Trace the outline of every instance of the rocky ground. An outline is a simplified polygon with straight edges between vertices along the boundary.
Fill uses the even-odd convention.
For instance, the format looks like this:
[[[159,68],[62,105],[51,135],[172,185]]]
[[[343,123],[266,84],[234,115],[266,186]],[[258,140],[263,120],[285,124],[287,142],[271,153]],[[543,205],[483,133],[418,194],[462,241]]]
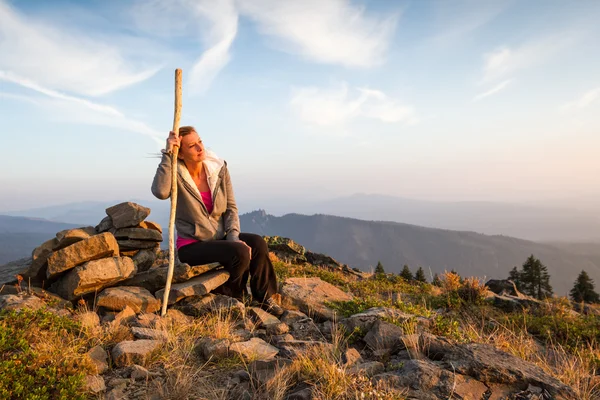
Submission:
[[[536,300],[519,293],[510,281],[491,281],[484,285],[475,278],[462,279],[453,273],[443,274],[441,286],[406,281],[395,275],[366,273],[352,269],[327,256],[310,252],[286,238],[266,237],[281,285],[277,299],[286,312],[275,316],[251,303],[211,293],[229,277],[217,264],[194,266],[177,264],[166,317],[159,317],[166,274],[165,253],[158,250],[160,226],[144,220],[150,211],[130,202],[107,209],[107,217],[98,226],[59,232],[57,237],[35,249],[17,281],[0,289],[0,398],[29,399],[360,399],[600,399],[600,380],[595,372],[600,363],[600,320],[594,307],[570,304],[566,299]]]

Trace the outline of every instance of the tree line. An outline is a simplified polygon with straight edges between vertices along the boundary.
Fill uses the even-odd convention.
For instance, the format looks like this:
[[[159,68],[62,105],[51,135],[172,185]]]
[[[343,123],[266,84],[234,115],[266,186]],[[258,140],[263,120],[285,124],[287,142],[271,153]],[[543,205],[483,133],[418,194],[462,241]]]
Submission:
[[[533,255],[530,255],[519,269],[516,265],[509,273],[508,279],[514,282],[517,289],[521,292],[537,299],[544,299],[552,296],[553,292],[547,267],[537,258]],[[575,281],[569,295],[574,302],[596,303],[600,303],[600,296],[595,290],[595,284],[586,271],[582,270]],[[420,282],[427,283],[428,281],[422,267],[419,267],[414,275],[411,271],[408,265],[404,264],[402,271],[398,275],[408,282]],[[387,275],[383,264],[379,261],[375,269],[375,274],[378,276]],[[439,286],[442,283],[437,272],[433,277],[431,284]],[[454,269],[451,272],[458,275]]]

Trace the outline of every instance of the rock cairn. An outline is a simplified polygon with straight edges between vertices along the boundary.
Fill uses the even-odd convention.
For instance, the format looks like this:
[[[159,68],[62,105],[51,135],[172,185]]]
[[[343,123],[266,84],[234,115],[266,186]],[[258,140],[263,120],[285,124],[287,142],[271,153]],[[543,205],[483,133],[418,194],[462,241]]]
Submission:
[[[159,248],[162,241],[162,229],[159,224],[145,220],[152,210],[136,203],[124,202],[105,209],[107,215],[98,225],[66,230],[57,233],[55,237],[43,243],[32,252],[31,264],[20,274],[27,284],[36,287],[42,287],[66,300],[93,299],[96,305],[112,311],[121,311],[129,306],[136,312],[154,312],[160,309],[168,268],[164,255]],[[177,262],[169,299],[169,306],[187,297],[204,295],[226,282],[229,276],[218,263],[196,266]]]

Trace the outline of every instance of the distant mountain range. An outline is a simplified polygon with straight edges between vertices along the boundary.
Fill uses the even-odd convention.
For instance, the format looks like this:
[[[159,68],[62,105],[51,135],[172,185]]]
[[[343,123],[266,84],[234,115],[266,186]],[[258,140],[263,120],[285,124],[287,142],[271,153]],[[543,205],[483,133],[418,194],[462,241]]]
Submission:
[[[551,281],[557,294],[564,295],[570,290],[578,273],[584,268],[600,285],[600,244],[560,245],[544,244],[501,235],[490,236],[468,231],[457,231],[429,228],[414,225],[390,222],[367,221],[327,215],[308,215],[290,214],[280,217],[269,215],[262,210],[240,216],[243,230],[263,235],[278,235],[291,238],[313,251],[325,253],[351,266],[366,270],[374,268],[378,261],[382,262],[387,272],[399,273],[405,263],[414,271],[421,265],[428,275],[454,269],[462,275],[492,278],[506,278],[512,266],[521,266],[529,255],[534,254],[546,265],[552,277]]]
[[[38,218],[16,217],[0,215],[0,265],[26,256],[30,256],[33,249],[45,241],[54,237],[59,231],[76,227],[80,225],[50,221]]]
[[[466,201],[462,202],[436,202],[381,195],[358,194],[319,202],[270,200],[260,207],[271,214],[280,216],[290,213],[296,213],[308,215],[321,214],[377,221],[390,221],[434,228],[471,231],[492,235],[498,234],[536,241],[585,242],[600,242],[600,203],[596,209],[588,207],[581,210],[557,207],[491,202]],[[43,218],[52,221],[95,225],[104,217],[106,208],[119,202],[81,202],[41,208],[1,213],[7,215]],[[153,199],[148,200],[128,199],[151,208],[152,212],[149,219],[167,225],[170,202]],[[256,208],[249,208],[243,203],[239,203],[240,212],[251,211]]]

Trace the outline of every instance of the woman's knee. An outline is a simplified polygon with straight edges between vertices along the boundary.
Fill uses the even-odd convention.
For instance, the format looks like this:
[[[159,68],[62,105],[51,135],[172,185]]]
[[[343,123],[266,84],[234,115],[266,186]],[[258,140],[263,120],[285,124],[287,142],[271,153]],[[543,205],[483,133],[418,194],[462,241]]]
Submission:
[[[255,234],[249,234],[245,233],[239,236],[241,240],[242,240],[256,252],[259,254],[266,254],[268,251],[268,247],[265,241],[262,236]]]
[[[248,268],[251,258],[248,248],[243,243],[239,242],[231,242],[232,254],[234,259],[234,263],[243,268]]]

